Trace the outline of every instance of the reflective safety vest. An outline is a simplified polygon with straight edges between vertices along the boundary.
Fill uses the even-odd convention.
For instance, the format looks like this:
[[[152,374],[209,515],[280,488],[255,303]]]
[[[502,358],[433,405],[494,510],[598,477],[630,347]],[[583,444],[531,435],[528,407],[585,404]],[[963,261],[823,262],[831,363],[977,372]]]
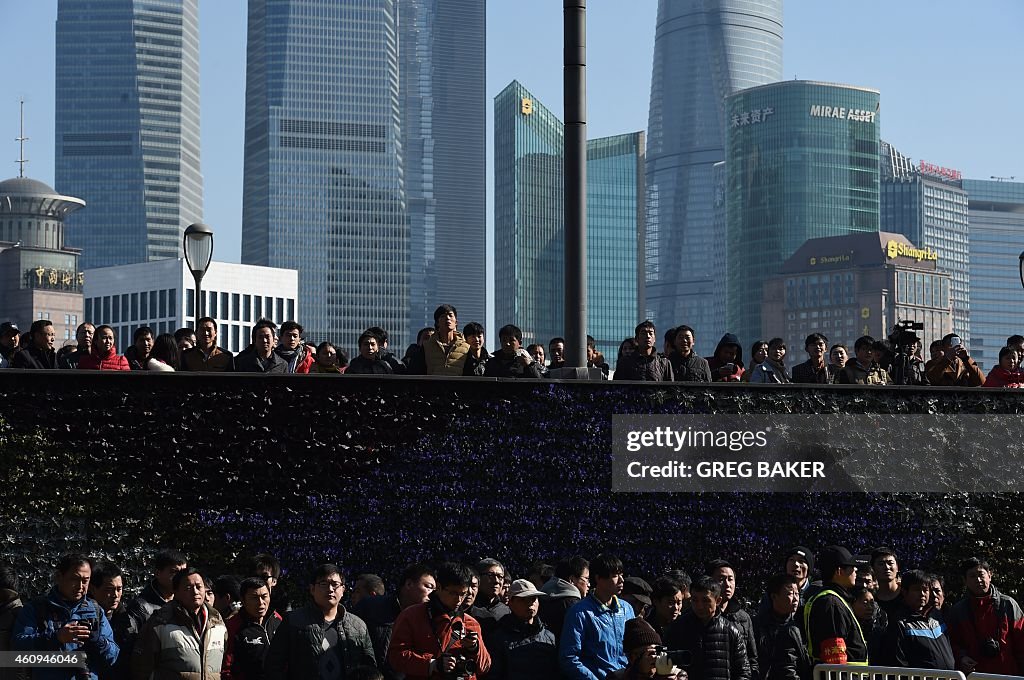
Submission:
[[[804,629],[808,651],[813,664],[825,663],[817,654],[817,650],[814,649],[810,628],[810,617],[813,604],[820,598],[826,595],[831,595],[836,597],[840,601],[850,614],[862,642],[864,642],[865,652],[865,656],[867,657],[867,643],[859,622],[851,607],[844,597],[835,591],[830,589],[825,589],[816,594],[806,603],[804,611]],[[864,661],[847,661],[846,665],[863,666],[868,666],[869,662],[867,658]]]

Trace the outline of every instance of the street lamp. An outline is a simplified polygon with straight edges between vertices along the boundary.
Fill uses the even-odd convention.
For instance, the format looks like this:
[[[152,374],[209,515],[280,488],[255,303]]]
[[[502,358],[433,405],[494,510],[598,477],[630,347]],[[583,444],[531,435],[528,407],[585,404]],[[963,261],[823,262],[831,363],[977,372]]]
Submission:
[[[1020,262],[1019,266],[1021,283],[1024,288],[1024,252],[1022,252],[1019,257]]]
[[[209,267],[212,259],[213,245],[213,231],[206,225],[202,223],[195,223],[188,226],[184,231],[183,248],[186,263],[195,279],[194,322],[198,328],[198,321],[203,315],[201,281]]]

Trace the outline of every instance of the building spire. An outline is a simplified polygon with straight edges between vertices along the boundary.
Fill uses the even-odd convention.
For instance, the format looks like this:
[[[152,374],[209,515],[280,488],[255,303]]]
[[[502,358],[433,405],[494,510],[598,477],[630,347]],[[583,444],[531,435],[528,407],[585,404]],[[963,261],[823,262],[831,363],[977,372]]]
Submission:
[[[20,146],[19,159],[15,162],[19,164],[19,177],[24,178],[24,165],[29,161],[24,156],[24,142],[30,139],[24,135],[24,100],[23,97],[20,101],[20,135],[14,140],[18,142]]]

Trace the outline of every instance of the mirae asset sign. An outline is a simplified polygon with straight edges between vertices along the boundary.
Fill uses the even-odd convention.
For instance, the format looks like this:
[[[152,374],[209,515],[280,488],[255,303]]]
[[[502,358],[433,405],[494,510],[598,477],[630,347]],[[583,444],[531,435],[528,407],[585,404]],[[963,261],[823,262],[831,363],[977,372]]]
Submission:
[[[812,117],[822,117],[849,120],[862,122],[875,123],[876,112],[858,109],[820,105],[811,105],[809,115]]]

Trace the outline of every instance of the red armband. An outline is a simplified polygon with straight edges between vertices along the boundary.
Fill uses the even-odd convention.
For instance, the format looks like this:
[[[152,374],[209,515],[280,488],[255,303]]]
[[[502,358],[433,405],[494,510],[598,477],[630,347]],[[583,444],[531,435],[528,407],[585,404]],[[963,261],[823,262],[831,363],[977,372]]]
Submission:
[[[846,664],[848,659],[847,652],[847,647],[844,638],[832,638],[822,641],[821,646],[821,658],[824,664]]]

